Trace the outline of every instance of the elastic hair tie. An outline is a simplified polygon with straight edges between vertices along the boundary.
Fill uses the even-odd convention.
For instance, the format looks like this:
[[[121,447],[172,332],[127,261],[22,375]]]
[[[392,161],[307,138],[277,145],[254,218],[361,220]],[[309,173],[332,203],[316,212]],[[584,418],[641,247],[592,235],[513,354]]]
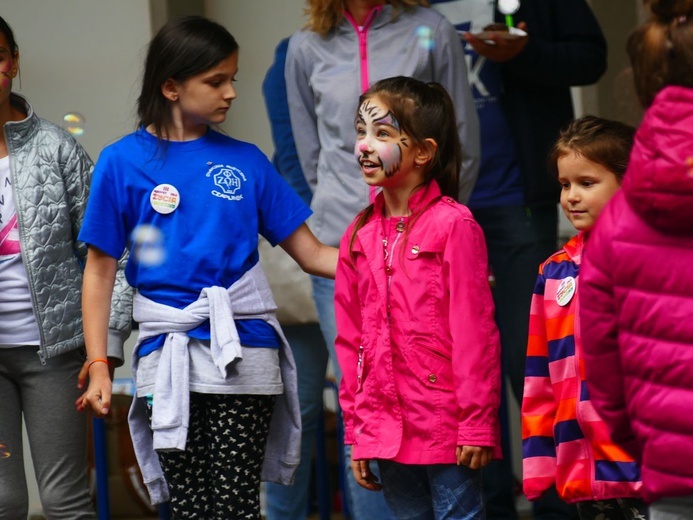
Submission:
[[[95,359],[89,363],[88,368],[89,368],[94,364],[100,362],[104,363],[108,366],[109,364],[107,359],[102,358],[99,358]]]

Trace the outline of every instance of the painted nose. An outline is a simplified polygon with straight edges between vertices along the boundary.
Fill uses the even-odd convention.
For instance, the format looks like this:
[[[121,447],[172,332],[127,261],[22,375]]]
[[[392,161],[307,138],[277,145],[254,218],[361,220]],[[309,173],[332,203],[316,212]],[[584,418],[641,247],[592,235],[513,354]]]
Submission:
[[[368,139],[362,139],[356,141],[354,148],[354,155],[358,158],[372,150]]]

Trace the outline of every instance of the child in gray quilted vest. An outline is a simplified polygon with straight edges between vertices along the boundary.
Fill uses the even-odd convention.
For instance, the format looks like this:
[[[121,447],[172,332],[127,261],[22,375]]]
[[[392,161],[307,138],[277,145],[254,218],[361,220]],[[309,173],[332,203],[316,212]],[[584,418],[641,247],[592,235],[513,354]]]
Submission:
[[[80,302],[82,275],[87,247],[76,240],[86,205],[92,161],[82,147],[68,132],[36,115],[26,99],[12,92],[13,81],[19,74],[19,51],[12,30],[4,19],[0,18],[0,124],[3,128],[0,139],[0,519],[28,518],[28,500],[22,442],[22,417],[25,422],[43,509],[46,518],[75,520],[95,518],[87,480],[87,416],[78,412],[73,405],[79,396],[78,375],[85,362],[85,355]],[[109,357],[113,366],[122,357],[122,343],[129,333],[128,287],[119,276],[109,328]]]

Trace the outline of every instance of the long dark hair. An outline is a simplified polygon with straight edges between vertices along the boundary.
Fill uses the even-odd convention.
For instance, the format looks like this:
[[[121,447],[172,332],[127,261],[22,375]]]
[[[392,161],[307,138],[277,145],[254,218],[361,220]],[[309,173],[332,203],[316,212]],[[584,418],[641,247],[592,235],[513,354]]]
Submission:
[[[419,189],[428,185],[432,180],[436,180],[440,187],[442,194],[457,200],[462,153],[458,135],[454,103],[443,86],[435,82],[426,83],[410,77],[398,76],[381,80],[370,87],[359,99],[359,106],[368,99],[376,97],[387,106],[399,123],[401,131],[409,136],[414,145],[429,147],[428,139],[435,140],[437,147],[432,158],[425,166],[423,183]],[[369,219],[374,211],[372,203],[359,215],[351,240],[351,249],[357,232]],[[418,216],[428,208],[420,208],[414,214],[407,231],[411,229]]]
[[[188,16],[169,22],[160,29],[149,44],[145,65],[141,92],[137,103],[138,125],[144,127],[152,125],[158,138],[166,137],[166,132],[171,123],[171,111],[167,100],[161,92],[161,85],[170,78],[179,82],[208,70],[238,51],[238,44],[232,35],[221,25],[203,17],[195,16]]]
[[[5,37],[9,45],[11,54],[14,56],[18,51],[18,46],[15,39],[14,34],[11,28],[4,18],[0,17],[0,31]]]

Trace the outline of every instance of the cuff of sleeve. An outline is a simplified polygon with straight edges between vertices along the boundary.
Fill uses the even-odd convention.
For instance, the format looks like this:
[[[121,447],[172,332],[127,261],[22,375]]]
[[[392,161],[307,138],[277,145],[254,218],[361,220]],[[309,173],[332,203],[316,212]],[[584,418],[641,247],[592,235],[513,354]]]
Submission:
[[[490,446],[494,447],[500,444],[498,433],[495,428],[489,427],[477,427],[473,428],[465,427],[459,427],[457,443],[458,446]]]
[[[123,331],[109,329],[107,343],[107,355],[110,360],[115,362],[111,365],[114,367],[122,366],[124,362],[124,344],[130,333]]]

